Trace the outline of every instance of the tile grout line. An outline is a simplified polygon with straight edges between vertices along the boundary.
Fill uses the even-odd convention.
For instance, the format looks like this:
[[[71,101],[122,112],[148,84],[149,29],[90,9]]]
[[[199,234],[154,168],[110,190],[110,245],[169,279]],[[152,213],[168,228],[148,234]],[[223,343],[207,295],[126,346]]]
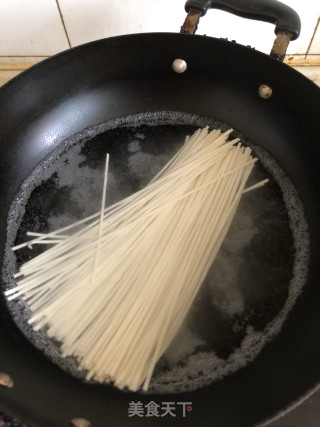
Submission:
[[[53,55],[44,55],[32,54],[34,55],[27,54],[21,55],[0,55],[0,58],[48,58]],[[307,54],[305,53],[288,53],[285,55],[290,56],[304,56]],[[308,53],[309,56],[320,56],[320,52],[318,53]]]
[[[310,49],[316,34],[317,30],[319,26],[320,20],[320,16],[319,16],[312,36],[309,44],[305,55],[305,59],[306,59],[309,53],[309,51]]]
[[[56,0],[56,4],[59,12],[62,23],[65,33],[65,35],[66,35],[69,47],[70,48],[72,47],[71,44],[67,30],[63,16],[61,9],[60,10],[59,0]]]
[[[22,57],[29,58],[47,58],[51,55],[33,55],[27,54],[29,55],[0,55],[0,58],[13,58],[17,57],[18,58]]]

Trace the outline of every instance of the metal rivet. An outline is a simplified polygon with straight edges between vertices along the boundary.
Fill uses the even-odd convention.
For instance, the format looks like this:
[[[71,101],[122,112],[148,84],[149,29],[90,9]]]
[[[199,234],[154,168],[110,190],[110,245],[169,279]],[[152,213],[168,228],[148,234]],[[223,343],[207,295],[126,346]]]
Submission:
[[[258,89],[258,93],[261,98],[265,99],[269,99],[272,95],[272,88],[269,86],[265,84],[261,84]]]
[[[82,418],[75,418],[70,421],[70,425],[74,427],[92,427],[92,423],[87,420]]]
[[[2,386],[8,388],[12,388],[14,385],[14,383],[11,377],[8,375],[4,373],[0,372],[0,386]]]
[[[175,59],[172,64],[172,67],[175,72],[179,73],[183,73],[187,68],[187,62],[182,59]]]

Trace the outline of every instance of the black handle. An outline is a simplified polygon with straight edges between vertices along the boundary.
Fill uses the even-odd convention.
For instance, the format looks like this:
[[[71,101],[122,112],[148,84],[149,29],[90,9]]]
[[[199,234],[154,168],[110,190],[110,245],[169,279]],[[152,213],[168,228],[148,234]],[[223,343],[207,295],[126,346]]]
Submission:
[[[188,13],[191,8],[202,10],[201,11],[204,16],[209,8],[213,8],[220,9],[245,18],[264,21],[276,24],[275,32],[277,34],[280,32],[286,32],[292,35],[291,40],[295,40],[299,37],[301,26],[301,22],[298,14],[293,9],[286,5],[275,0],[186,0],[185,9]]]

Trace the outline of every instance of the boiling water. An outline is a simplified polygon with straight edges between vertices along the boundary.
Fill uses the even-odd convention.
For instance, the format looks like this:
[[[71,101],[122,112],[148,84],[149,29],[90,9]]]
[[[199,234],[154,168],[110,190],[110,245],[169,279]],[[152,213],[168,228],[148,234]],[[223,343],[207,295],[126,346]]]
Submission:
[[[254,359],[264,346],[280,329],[306,280],[309,252],[308,231],[302,205],[292,183],[270,155],[247,141],[243,136],[233,133],[251,146],[259,160],[248,182],[248,186],[267,177],[271,181],[262,188],[245,194],[221,249],[181,329],[156,367],[149,391],[164,393],[194,390],[235,371]],[[12,205],[9,216],[7,244],[3,274],[7,290],[15,285],[12,276],[22,263],[41,252],[45,248],[24,249],[13,254],[10,247],[25,241],[27,231],[49,232],[96,212],[100,209],[106,151],[110,154],[107,196],[107,205],[112,204],[145,186],[149,181],[182,145],[186,135],[192,134],[198,127],[209,126],[226,130],[229,126],[213,120],[192,115],[173,113],[155,113],[134,116],[112,121],[84,131],[67,140],[47,159],[37,167],[21,188],[20,193]],[[76,361],[71,357],[64,359],[60,356],[59,343],[48,339],[44,330],[36,333],[26,324],[30,314],[23,302],[18,300],[7,303],[16,323],[31,342],[63,369],[80,378],[84,378],[85,373],[78,371]]]

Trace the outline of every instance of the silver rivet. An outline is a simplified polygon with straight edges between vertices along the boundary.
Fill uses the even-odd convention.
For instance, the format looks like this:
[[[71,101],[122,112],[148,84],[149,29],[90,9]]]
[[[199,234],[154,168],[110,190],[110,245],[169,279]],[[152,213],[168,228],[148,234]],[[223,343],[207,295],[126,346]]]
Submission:
[[[87,420],[82,418],[75,418],[70,421],[70,425],[74,427],[92,427],[92,423]]]
[[[187,62],[182,59],[175,59],[172,64],[172,67],[175,72],[179,73],[183,73],[187,68]]]
[[[0,386],[2,386],[8,388],[12,388],[14,385],[14,383],[11,377],[8,375],[4,373],[0,372]]]
[[[269,99],[272,95],[272,88],[269,86],[265,84],[261,84],[258,89],[258,93],[261,98],[265,99]]]

